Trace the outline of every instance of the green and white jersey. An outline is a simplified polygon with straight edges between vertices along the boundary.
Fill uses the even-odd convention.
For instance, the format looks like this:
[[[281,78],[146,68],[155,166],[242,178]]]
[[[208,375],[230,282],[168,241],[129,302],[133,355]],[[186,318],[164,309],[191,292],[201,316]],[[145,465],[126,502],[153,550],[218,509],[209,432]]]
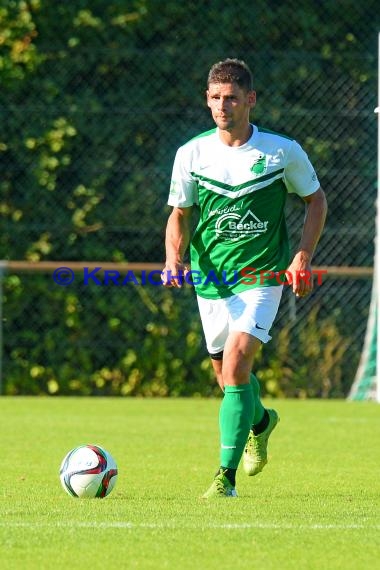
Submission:
[[[174,163],[168,205],[183,208],[199,205],[200,213],[199,221],[191,240],[190,251],[192,275],[197,295],[212,299],[227,297],[244,290],[248,287],[280,285],[279,273],[287,268],[290,260],[289,244],[284,211],[287,193],[295,193],[302,197],[315,193],[320,185],[315,172],[306,154],[297,142],[283,135],[253,126],[252,137],[241,147],[229,147],[220,140],[218,128],[203,133],[178,149]]]

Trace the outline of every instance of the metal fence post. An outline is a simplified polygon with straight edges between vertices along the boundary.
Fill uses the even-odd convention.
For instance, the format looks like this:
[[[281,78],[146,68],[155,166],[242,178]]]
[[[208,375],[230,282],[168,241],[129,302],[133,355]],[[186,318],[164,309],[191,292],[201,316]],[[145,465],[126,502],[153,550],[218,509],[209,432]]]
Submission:
[[[3,392],[2,388],[3,368],[3,279],[7,265],[7,261],[0,261],[0,397]]]

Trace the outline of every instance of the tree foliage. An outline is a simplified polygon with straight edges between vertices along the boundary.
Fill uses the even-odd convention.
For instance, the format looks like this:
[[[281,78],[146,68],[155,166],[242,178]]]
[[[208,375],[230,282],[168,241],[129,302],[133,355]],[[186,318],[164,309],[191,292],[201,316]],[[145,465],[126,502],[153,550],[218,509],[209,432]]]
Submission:
[[[0,9],[0,167],[1,259],[56,260],[159,261],[163,259],[163,233],[167,215],[166,200],[171,167],[176,148],[191,136],[212,126],[204,100],[205,81],[210,64],[229,56],[244,58],[253,68],[258,95],[257,120],[274,130],[287,132],[300,139],[320,170],[325,186],[341,184],[341,191],[330,196],[331,226],[358,223],[351,201],[342,199],[349,161],[357,161],[356,175],[350,177],[357,209],[365,209],[372,198],[362,188],[370,186],[376,152],[362,148],[359,131],[375,130],[363,108],[375,107],[377,33],[379,22],[377,4],[372,0],[361,5],[350,0],[340,3],[300,0],[282,3],[262,0],[255,2],[124,0],[74,0],[66,3],[43,0],[3,0]],[[170,293],[147,292],[122,294],[117,289],[105,295],[104,290],[71,292],[53,286],[50,276],[9,275],[5,283],[5,308],[7,316],[4,363],[7,392],[168,394],[213,393],[212,376],[204,361],[205,353],[201,341],[193,301],[184,305],[190,314],[184,320]],[[372,244],[366,234],[356,248],[342,248],[341,263],[362,263],[372,257]],[[167,351],[168,333],[161,333],[168,327],[177,342],[177,352]],[[319,263],[327,263],[329,248],[322,243]]]

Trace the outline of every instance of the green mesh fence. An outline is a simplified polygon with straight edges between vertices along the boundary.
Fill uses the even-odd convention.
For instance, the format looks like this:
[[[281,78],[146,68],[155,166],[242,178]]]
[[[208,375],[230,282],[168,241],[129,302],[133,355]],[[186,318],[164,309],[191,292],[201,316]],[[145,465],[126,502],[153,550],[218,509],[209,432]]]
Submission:
[[[288,2],[165,2],[144,0],[55,2],[4,0],[0,7],[0,167],[0,259],[37,261],[162,262],[164,257],[163,237],[168,211],[166,204],[171,169],[176,148],[194,135],[213,126],[204,98],[207,71],[214,62],[227,57],[242,57],[253,70],[258,102],[251,121],[295,137],[304,147],[315,166],[329,201],[329,218],[314,261],[316,266],[372,266],[374,250],[376,167],[377,36],[380,24],[377,2],[343,2],[292,0]],[[195,300],[190,291],[181,296],[155,287],[85,287],[78,279],[65,289],[55,284],[51,274],[6,272],[3,285],[3,393],[88,393],[165,395],[216,394],[198,320]],[[371,283],[368,278],[326,278],[308,300],[296,299],[286,290],[271,341],[256,363],[265,393],[272,395],[336,397],[348,394],[359,361],[369,310]],[[303,203],[290,197],[288,205],[289,232],[296,247],[303,217]]]

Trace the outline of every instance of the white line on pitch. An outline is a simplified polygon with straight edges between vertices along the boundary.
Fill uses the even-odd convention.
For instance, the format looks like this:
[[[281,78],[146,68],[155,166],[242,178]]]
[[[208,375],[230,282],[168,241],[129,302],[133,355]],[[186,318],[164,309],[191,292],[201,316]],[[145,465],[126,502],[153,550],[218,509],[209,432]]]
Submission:
[[[126,521],[115,521],[103,522],[91,521],[43,522],[34,523],[30,522],[6,521],[0,521],[0,527],[49,528],[100,528],[105,529],[109,528],[136,529],[166,529],[170,530],[183,529],[253,529],[286,530],[353,530],[357,529],[361,530],[365,530],[373,529],[380,530],[380,524],[323,524],[317,523],[313,524],[271,523],[230,523],[219,524],[215,523],[203,524],[147,523],[134,523]]]

